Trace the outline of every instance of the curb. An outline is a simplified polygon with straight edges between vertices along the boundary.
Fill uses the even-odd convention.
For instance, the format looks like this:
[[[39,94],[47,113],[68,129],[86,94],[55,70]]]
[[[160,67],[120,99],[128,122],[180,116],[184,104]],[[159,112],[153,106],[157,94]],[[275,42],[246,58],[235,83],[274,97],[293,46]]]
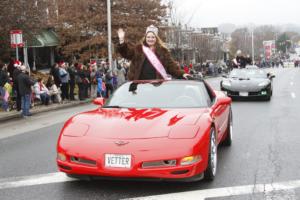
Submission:
[[[79,101],[62,104],[57,104],[53,106],[43,106],[30,109],[30,111],[32,114],[36,114],[51,111],[58,110],[72,107],[77,106],[84,105],[92,102],[92,100],[90,99],[88,99],[84,101]],[[11,111],[3,114],[2,113],[2,117],[0,114],[0,122],[2,122],[17,118],[22,118],[19,111]]]

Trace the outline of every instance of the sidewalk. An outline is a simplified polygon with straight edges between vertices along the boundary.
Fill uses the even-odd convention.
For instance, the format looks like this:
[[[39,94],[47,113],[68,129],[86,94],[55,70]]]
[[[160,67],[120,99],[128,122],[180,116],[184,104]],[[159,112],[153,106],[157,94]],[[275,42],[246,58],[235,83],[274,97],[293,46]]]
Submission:
[[[82,105],[87,104],[92,102],[92,100],[91,99],[87,99],[83,101],[75,100],[77,101],[71,101],[60,104],[55,103],[47,106],[43,105],[37,105],[30,109],[30,112],[34,115],[38,113],[40,113],[50,111],[67,108]],[[21,118],[21,112],[15,111],[17,110],[13,110],[8,112],[0,111],[0,122],[2,122],[16,118]]]

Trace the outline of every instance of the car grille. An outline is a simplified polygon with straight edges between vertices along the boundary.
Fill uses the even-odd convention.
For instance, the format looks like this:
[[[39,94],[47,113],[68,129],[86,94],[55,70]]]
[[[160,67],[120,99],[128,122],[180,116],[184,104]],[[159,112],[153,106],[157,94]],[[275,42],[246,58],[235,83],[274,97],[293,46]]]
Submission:
[[[269,89],[263,89],[263,90],[255,92],[248,92],[248,95],[249,97],[254,96],[261,96],[262,95],[262,91],[266,91]],[[239,92],[227,90],[224,90],[222,91],[226,91],[228,96],[239,96]],[[268,91],[267,93],[269,93]]]
[[[235,92],[231,91],[228,90],[227,93],[228,95],[237,96],[239,95],[239,92]]]
[[[77,163],[78,164],[82,164],[96,166],[96,161],[92,160],[85,159],[73,156],[70,157],[71,162]]]
[[[142,168],[149,168],[164,167],[169,167],[176,166],[176,162],[177,164],[176,160],[162,160],[160,161],[143,162],[142,164]]]
[[[251,96],[257,96],[261,95],[261,94],[260,90],[259,92],[249,92],[248,95]]]

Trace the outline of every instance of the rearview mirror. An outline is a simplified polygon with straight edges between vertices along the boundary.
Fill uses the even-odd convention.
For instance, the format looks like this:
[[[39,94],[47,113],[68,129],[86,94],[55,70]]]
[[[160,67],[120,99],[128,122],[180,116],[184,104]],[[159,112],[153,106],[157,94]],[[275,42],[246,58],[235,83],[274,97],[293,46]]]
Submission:
[[[94,99],[93,102],[95,105],[99,105],[101,108],[105,103],[105,99],[101,97]]]

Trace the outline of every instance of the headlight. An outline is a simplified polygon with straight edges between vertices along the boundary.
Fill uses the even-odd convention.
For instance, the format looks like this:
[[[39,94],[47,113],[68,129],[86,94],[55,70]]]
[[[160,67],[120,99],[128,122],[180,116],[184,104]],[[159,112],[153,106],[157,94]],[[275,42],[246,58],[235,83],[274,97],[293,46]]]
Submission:
[[[269,84],[269,81],[266,81],[259,83],[258,86],[265,86]]]
[[[230,81],[223,81],[222,84],[224,86],[230,87],[231,85]]]
[[[75,137],[80,137],[85,136],[89,129],[89,125],[87,124],[76,122],[77,123],[73,123],[65,127],[64,131],[63,129],[63,134],[64,136]]]
[[[57,153],[57,159],[61,161],[66,161],[66,155],[63,153]]]
[[[197,156],[188,156],[181,159],[180,164],[181,166],[190,165],[195,163],[201,160],[203,158],[199,155],[195,155]]]

